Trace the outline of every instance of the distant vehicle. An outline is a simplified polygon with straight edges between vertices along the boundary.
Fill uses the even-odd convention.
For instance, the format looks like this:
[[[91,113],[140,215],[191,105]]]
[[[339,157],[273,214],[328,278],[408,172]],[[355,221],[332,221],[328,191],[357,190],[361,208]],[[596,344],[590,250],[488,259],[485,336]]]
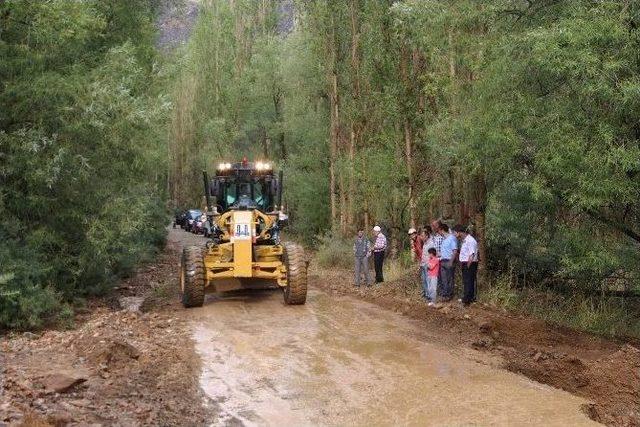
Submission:
[[[196,221],[198,221],[202,214],[202,210],[195,210],[191,209],[193,210],[188,210],[185,215],[185,219],[182,228],[187,231],[192,231],[195,225]]]
[[[179,209],[176,209],[174,217],[173,228],[175,228],[179,226],[182,228],[184,227],[184,224],[186,220],[187,211]]]
[[[197,219],[196,220],[191,230],[194,234],[203,234],[205,238],[206,237],[210,237],[210,233],[211,227],[208,220],[205,215],[204,215]]]

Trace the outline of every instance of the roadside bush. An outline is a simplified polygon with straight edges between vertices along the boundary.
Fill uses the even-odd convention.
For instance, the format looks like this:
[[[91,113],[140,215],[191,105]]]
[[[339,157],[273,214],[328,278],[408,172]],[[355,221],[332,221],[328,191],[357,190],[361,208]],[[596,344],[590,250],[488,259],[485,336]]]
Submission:
[[[512,274],[502,274],[496,278],[490,286],[482,288],[479,293],[479,296],[482,301],[498,306],[502,307],[508,310],[514,310],[518,308],[520,297],[512,280],[513,276]]]
[[[523,292],[521,299],[521,307],[533,315],[549,322],[595,333],[601,335],[613,337],[631,337],[640,338],[640,311],[638,306],[621,298],[610,298],[598,296],[589,297],[576,294],[569,296],[559,294],[550,290],[542,292],[533,290]]]
[[[0,277],[0,328],[29,329],[41,327],[47,321],[55,318],[58,312],[60,312],[63,306],[58,295],[50,288],[43,288],[37,285],[30,284],[24,285],[20,285],[13,275],[4,275]]]
[[[386,257],[383,268],[384,277],[386,281],[395,281],[407,278],[411,281],[415,281],[417,287],[419,284],[419,269],[418,264],[413,261],[411,251],[409,250],[401,250],[396,258]]]
[[[327,268],[339,268],[350,269],[354,266],[353,243],[349,240],[342,238],[337,238],[333,237],[329,234],[325,234],[325,235],[318,237],[318,246],[316,257],[319,266]]]
[[[528,314],[554,324],[565,326],[598,334],[611,337],[622,336],[640,338],[640,305],[637,301],[620,298],[601,296],[588,296],[578,293],[567,295],[549,289],[527,288],[516,289],[512,274],[504,274],[497,277],[490,287],[481,291],[479,296],[482,301],[514,311]]]

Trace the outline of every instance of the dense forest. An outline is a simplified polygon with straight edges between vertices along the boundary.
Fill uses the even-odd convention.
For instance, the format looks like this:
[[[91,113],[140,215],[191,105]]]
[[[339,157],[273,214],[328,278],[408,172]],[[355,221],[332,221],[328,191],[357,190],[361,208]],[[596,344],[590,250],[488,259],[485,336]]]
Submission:
[[[0,327],[31,328],[52,320],[69,318],[72,306],[87,296],[104,292],[117,277],[131,272],[137,263],[151,257],[164,240],[166,177],[166,121],[169,111],[169,99],[159,91],[163,79],[155,48],[154,7],[147,0],[121,0],[117,1],[0,1],[0,210]]]
[[[331,252],[341,250],[335,242],[352,234],[358,226],[383,225],[397,252],[406,244],[405,230],[437,218],[470,225],[481,242],[482,260],[502,303],[533,300],[556,307],[558,316],[582,309],[577,325],[609,333],[638,326],[633,300],[610,299],[611,292],[626,293],[638,288],[640,265],[640,30],[640,5],[630,1],[548,0],[442,1],[428,0],[382,1],[235,1],[205,1],[176,85],[174,113],[170,127],[170,192],[177,205],[200,203],[199,172],[222,160],[232,160],[244,155],[275,160],[286,172],[286,203],[293,220],[293,232],[309,243],[329,244]],[[549,290],[570,297],[565,303]]]
[[[203,0],[189,44],[169,58],[156,52],[155,0],[74,2],[0,1],[0,309],[0,326],[28,328],[66,313],[84,297],[101,292],[161,247],[169,210],[202,204],[201,171],[243,157],[272,160],[285,171],[285,203],[292,220],[291,233],[311,246],[326,245],[339,252],[356,228],[382,225],[400,259],[406,245],[406,229],[437,218],[470,226],[480,240],[486,287],[500,303],[522,308],[532,301],[557,307],[557,314],[583,309],[575,325],[607,334],[640,332],[637,299],[617,297],[640,291],[640,5],[631,1],[570,0],[404,1]]]

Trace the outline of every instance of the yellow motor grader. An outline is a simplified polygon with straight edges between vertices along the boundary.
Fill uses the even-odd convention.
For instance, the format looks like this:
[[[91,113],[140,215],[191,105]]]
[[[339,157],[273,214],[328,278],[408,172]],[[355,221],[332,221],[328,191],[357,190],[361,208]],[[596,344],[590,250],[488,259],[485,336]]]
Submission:
[[[221,292],[242,289],[260,289],[276,287],[283,288],[285,304],[305,304],[307,291],[307,265],[303,250],[299,245],[280,241],[280,232],[288,219],[282,210],[282,170],[276,177],[269,162],[248,162],[245,157],[240,163],[220,163],[213,178],[209,179],[207,172],[203,173],[208,218],[211,225],[211,238],[204,246],[186,246],[182,253],[180,281],[183,306],[188,307],[199,307],[203,305],[206,292]]]

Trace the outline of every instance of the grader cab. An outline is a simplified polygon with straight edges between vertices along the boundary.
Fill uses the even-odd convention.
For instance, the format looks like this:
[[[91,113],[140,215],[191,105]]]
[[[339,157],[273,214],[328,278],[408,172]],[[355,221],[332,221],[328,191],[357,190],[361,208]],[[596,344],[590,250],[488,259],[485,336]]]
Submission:
[[[261,162],[249,162],[245,159],[237,163],[222,163],[218,165],[215,176],[211,179],[203,173],[208,218],[211,224],[211,238],[204,246],[188,246],[183,249],[180,280],[182,295],[182,302],[185,307],[202,307],[206,292],[220,292],[245,289],[283,288],[285,304],[305,304],[307,288],[307,266],[302,248],[296,244],[280,241],[280,231],[288,220],[282,209],[282,172],[276,177],[270,164]]]

